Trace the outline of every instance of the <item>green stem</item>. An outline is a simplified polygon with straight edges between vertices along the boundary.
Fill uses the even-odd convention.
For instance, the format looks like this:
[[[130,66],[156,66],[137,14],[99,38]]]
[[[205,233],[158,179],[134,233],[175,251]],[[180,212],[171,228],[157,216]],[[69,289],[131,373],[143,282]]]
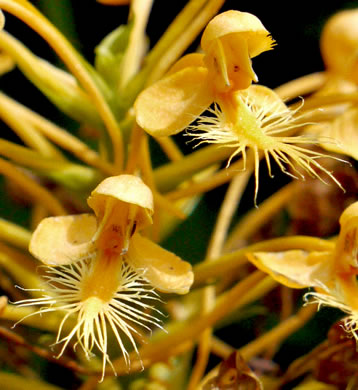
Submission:
[[[30,149],[5,140],[0,139],[0,155],[6,157],[19,164],[28,168],[32,169],[42,175],[62,184],[68,188],[78,191],[79,190],[88,190],[97,185],[101,178],[100,174],[94,169],[90,167],[44,156]]]
[[[35,297],[43,296],[43,292],[38,291],[43,288],[43,281],[34,273],[25,268],[23,265],[17,263],[16,260],[7,254],[0,251],[0,264],[1,268],[6,270],[13,278],[16,282],[22,288],[29,289],[33,289],[30,294]]]
[[[31,237],[31,232],[9,221],[3,220],[5,219],[0,218],[0,239],[16,247],[27,250]]]
[[[153,68],[146,81],[146,85],[149,85],[161,78],[163,75],[170,67],[185,51],[190,44],[210,20],[216,14],[226,0],[210,0],[205,3],[203,7],[198,9],[197,7],[202,4],[201,0],[192,5],[196,8],[195,11],[199,11],[197,14],[193,12],[187,16],[192,20],[183,20],[181,27],[179,24],[181,31],[166,49],[165,51],[161,53],[160,57],[156,58],[155,65]]]
[[[145,31],[152,6],[153,0],[132,0],[129,21],[134,18],[134,23],[130,33],[129,42],[124,55],[121,65],[121,74],[119,82],[120,82],[119,89],[123,90],[126,86],[129,80],[138,72],[146,46],[146,40]]]
[[[190,0],[181,12],[177,16],[155,46],[150,52],[144,60],[144,65],[141,71],[128,84],[125,99],[128,103],[132,104],[140,91],[147,85],[159,79],[189,46],[204,27],[220,8],[225,0]]]
[[[157,189],[163,192],[168,192],[184,181],[189,179],[196,173],[204,169],[213,164],[221,161],[228,157],[232,151],[232,148],[218,148],[215,144],[201,149],[187,156],[180,160],[169,163],[158,168],[154,172],[154,177]]]
[[[235,249],[235,244],[244,242],[249,238],[257,231],[285,206],[292,198],[295,194],[297,189],[297,182],[291,182],[276,192],[260,204],[258,208],[254,208],[241,218],[237,225],[232,230],[226,241],[224,248],[224,252],[228,253]]]
[[[161,58],[188,26],[204,6],[207,0],[190,0],[180,13],[176,17],[154,47],[150,52],[145,59],[145,64],[142,70],[138,75],[137,78],[146,80],[151,71],[155,69],[156,65]]]

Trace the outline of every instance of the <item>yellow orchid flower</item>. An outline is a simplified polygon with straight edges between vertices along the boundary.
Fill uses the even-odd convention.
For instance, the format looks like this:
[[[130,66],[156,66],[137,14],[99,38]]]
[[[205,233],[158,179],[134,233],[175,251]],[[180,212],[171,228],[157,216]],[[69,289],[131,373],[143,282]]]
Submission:
[[[139,125],[150,134],[156,136],[165,136],[178,133],[185,128],[214,102],[218,103],[221,108],[231,104],[231,94],[237,90],[247,88],[253,81],[257,81],[257,77],[254,72],[251,65],[251,59],[263,52],[271,49],[274,43],[268,32],[257,17],[248,13],[230,10],[214,17],[207,26],[202,36],[201,44],[204,54],[195,53],[185,56],[175,64],[165,77],[143,91],[138,97],[135,103],[136,119]]]
[[[259,252],[248,254],[248,258],[253,264],[279,282],[291,288],[301,288],[312,287],[317,291],[306,294],[306,298],[312,297],[314,302],[340,309],[349,315],[344,321],[347,330],[352,332],[353,337],[358,341],[358,299],[358,286],[356,277],[358,273],[358,202],[354,202],[342,214],[340,220],[341,230],[337,241],[330,251],[318,252],[308,252],[301,250],[293,250],[282,252]]]
[[[322,32],[320,43],[322,56],[327,70],[342,77],[352,81],[358,84],[358,9],[351,9],[342,11],[335,14],[327,21]]]
[[[111,328],[127,363],[129,359],[120,331],[127,337],[135,350],[137,349],[132,333],[139,334],[132,324],[138,325],[147,329],[151,325],[160,326],[159,319],[145,312],[153,307],[143,301],[159,299],[153,288],[163,292],[183,294],[187,293],[193,281],[193,275],[190,264],[136,233],[152,223],[153,199],[150,189],[137,177],[130,175],[122,175],[114,177],[109,177],[99,184],[88,199],[88,204],[96,213],[44,218],[33,234],[29,248],[33,255],[47,265],[46,272],[47,285],[42,298],[25,300],[18,302],[21,306],[40,305],[48,305],[35,313],[60,311],[66,313],[60,325],[56,343],[63,343],[59,357],[75,334],[78,342],[89,359],[94,345],[103,355],[103,376],[106,363],[111,363],[107,353],[107,326]],[[62,329],[69,316],[77,316],[77,323],[67,335],[62,338]]]
[[[321,153],[298,146],[304,144],[317,144],[328,137],[315,137],[308,135],[288,136],[286,132],[300,126],[298,122],[299,117],[294,117],[295,111],[290,111],[277,94],[269,88],[259,85],[253,85],[242,91],[238,91],[232,94],[232,101],[235,106],[228,112],[215,105],[214,109],[210,109],[212,116],[208,117],[201,116],[196,124],[188,128],[187,134],[200,142],[211,143],[233,148],[233,152],[228,160],[227,167],[236,155],[241,154],[244,162],[244,169],[246,169],[246,149],[250,148],[254,151],[255,169],[255,202],[257,197],[259,172],[260,151],[264,153],[270,177],[271,171],[270,155],[284,173],[295,178],[304,178],[302,171],[306,172],[311,176],[323,180],[316,169],[325,173],[340,187],[342,186],[329,171],[317,162],[317,158],[324,157]],[[293,173],[286,170],[284,163],[292,169]],[[332,138],[331,143],[335,145]]]

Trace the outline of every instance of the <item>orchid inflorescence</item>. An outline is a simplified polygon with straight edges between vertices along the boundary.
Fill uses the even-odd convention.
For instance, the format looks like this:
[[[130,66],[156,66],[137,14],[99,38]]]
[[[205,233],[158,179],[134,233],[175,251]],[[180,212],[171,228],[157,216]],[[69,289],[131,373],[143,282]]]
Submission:
[[[82,389],[189,389],[218,390],[242,388],[273,390],[302,379],[297,389],[355,388],[357,375],[322,375],[321,364],[345,345],[332,342],[332,337],[299,359],[293,358],[284,374],[276,369],[275,353],[286,338],[306,324],[323,305],[338,309],[343,321],[341,339],[358,341],[357,261],[358,251],[358,182],[353,160],[358,159],[357,132],[358,10],[341,11],[330,18],[322,30],[321,49],[325,70],[291,81],[274,89],[258,84],[260,75],[254,72],[255,58],[279,45],[256,15],[236,10],[220,11],[225,0],[190,0],[152,49],[145,33],[153,0],[97,0],[105,6],[129,6],[128,22],[109,33],[96,47],[94,64],[89,64],[50,21],[27,0],[0,0],[0,72],[4,77],[16,67],[62,112],[78,125],[78,135],[0,92],[0,117],[22,142],[16,143],[9,137],[0,138],[0,169],[8,196],[23,198],[31,214],[22,225],[0,218],[0,258],[1,317],[13,325],[12,329],[0,328],[0,335],[17,350],[22,347],[67,369]],[[218,213],[203,259],[182,260],[191,252],[178,231],[189,224],[194,227],[196,244],[203,239],[204,227],[194,224],[206,192],[229,183],[223,202],[216,202]],[[7,13],[18,18],[43,37],[65,65],[66,70],[44,61],[6,30]],[[0,383],[7,383],[9,388],[52,389],[44,375],[35,374],[29,358],[25,370],[8,357],[4,357],[4,370],[0,372]],[[257,338],[243,345],[238,335],[219,338],[218,328],[239,322],[246,316],[261,317],[276,316],[278,324],[268,331],[258,320],[254,326]],[[290,181],[258,203],[263,185],[261,159],[273,183],[275,169]],[[251,193],[250,176],[255,184],[249,206],[240,204],[246,189]],[[176,241],[184,256],[167,249],[166,239]],[[200,47],[194,53],[185,52],[201,32]],[[212,368],[208,361],[211,353],[220,357],[222,364]],[[307,289],[302,296],[302,307],[295,313],[299,300],[292,290]],[[166,162],[158,163],[153,141],[159,146]],[[239,203],[246,212],[237,220],[236,213]],[[186,142],[193,150],[184,153],[181,148]],[[352,356],[341,364],[351,367]],[[281,302],[273,306],[267,296]],[[337,329],[333,319],[331,335]],[[323,223],[325,234],[318,234]],[[317,228],[317,235],[307,234]]]

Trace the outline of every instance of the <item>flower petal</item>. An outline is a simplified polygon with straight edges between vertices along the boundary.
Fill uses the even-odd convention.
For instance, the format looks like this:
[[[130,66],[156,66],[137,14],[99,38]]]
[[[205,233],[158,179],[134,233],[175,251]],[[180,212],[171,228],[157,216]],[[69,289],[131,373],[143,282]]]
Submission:
[[[210,80],[215,86],[215,90],[219,93],[226,93],[232,90],[236,90],[245,89],[251,85],[252,81],[258,82],[258,79],[252,67],[251,59],[264,51],[270,50],[273,46],[274,42],[265,28],[257,17],[249,13],[235,11],[231,10],[220,14],[212,19],[204,31],[201,42],[202,47],[206,55],[205,59],[210,75]]]
[[[247,41],[250,58],[254,57],[265,51],[272,49],[272,47],[275,41],[270,37],[269,33],[257,17],[249,13],[231,10],[229,10],[218,15],[211,20],[204,31],[201,41],[201,45],[204,51],[207,52],[214,41],[227,35],[232,34],[232,39],[234,40],[239,36]]]
[[[333,122],[324,124],[319,124],[311,126],[305,131],[308,133],[314,133],[323,137],[323,139],[328,141],[319,145],[326,150],[341,154],[344,154],[358,160],[358,134],[357,130],[358,122],[358,111],[355,109],[351,109],[346,111],[341,115],[336,118]],[[329,142],[330,138],[332,142]]]
[[[205,67],[204,59],[204,55],[200,53],[190,53],[180,58],[169,70],[166,74],[166,76],[176,73],[185,68],[192,67]]]
[[[55,266],[69,264],[88,256],[90,252],[95,248],[91,240],[97,228],[97,222],[95,216],[88,214],[54,217],[44,218],[37,227],[32,236],[29,247],[29,250],[32,255],[46,264]]]
[[[142,92],[138,97],[135,103],[136,120],[139,125],[150,134],[154,136],[165,136],[175,134],[187,127],[197,117],[213,102],[213,95],[207,79],[207,69],[203,67],[187,67],[160,80]]]
[[[137,224],[137,228],[141,229],[151,224],[152,220],[151,216],[153,212],[153,196],[150,189],[139,177],[132,175],[120,175],[118,176],[108,177],[99,184],[92,192],[87,201],[88,205],[94,210],[98,218],[100,219],[104,216],[107,204],[110,199],[125,203],[138,206],[136,213],[133,217]]]
[[[245,99],[249,99],[250,105],[258,108],[265,107],[265,116],[272,114],[279,115],[288,112],[288,108],[281,98],[271,89],[262,85],[255,84],[257,85],[252,85],[248,88],[244,90],[236,92],[236,96],[241,96]]]
[[[252,67],[247,41],[241,37],[240,33],[235,33],[223,37],[217,40],[215,40],[208,50],[204,59],[208,69],[210,82],[214,84],[214,87],[217,93],[227,93],[231,90],[236,90],[245,89],[249,87],[253,81],[257,82],[258,79]]]
[[[160,291],[167,293],[171,293],[184,294],[188,292],[193,282],[193,272],[190,264],[184,261],[174,254],[162,248],[158,245],[148,239],[143,237],[136,233],[132,238],[129,248],[127,256],[128,263],[135,268],[144,272],[143,277],[148,280],[151,285]]]
[[[262,252],[250,253],[246,256],[256,267],[270,275],[274,279],[280,283],[292,288],[320,287],[325,289],[329,288],[333,277],[332,272],[332,252],[313,252],[309,253],[302,250],[291,250],[283,252]]]

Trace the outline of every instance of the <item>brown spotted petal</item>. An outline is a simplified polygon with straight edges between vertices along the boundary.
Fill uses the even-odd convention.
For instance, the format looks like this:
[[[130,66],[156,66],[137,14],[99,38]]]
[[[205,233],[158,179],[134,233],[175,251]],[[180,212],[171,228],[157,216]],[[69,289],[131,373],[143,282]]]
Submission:
[[[88,214],[82,214],[67,216],[51,217],[43,219],[37,227],[32,236],[29,247],[29,250],[32,255],[47,265],[55,266],[69,264],[82,258],[86,257],[94,250],[94,246],[91,240],[97,228],[97,222],[95,216]]]
[[[155,288],[162,292],[169,293],[186,294],[189,290],[193,282],[193,272],[190,264],[184,261],[174,254],[162,248],[158,245],[148,239],[143,237],[136,233],[132,238],[126,258],[129,264],[136,269],[143,272],[143,277]]]

